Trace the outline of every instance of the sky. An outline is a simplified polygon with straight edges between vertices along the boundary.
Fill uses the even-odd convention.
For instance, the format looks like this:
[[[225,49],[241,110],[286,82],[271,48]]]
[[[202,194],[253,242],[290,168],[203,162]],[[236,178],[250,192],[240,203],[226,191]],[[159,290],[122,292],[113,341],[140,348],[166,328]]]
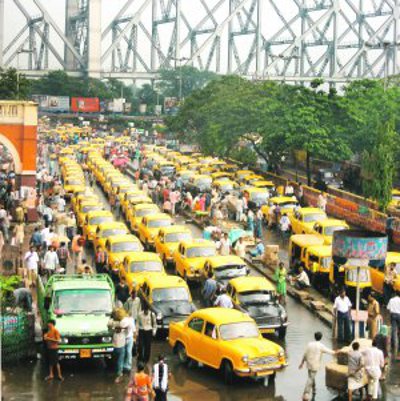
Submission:
[[[271,38],[283,25],[282,17],[289,22],[297,13],[296,0],[262,0],[262,33],[264,37]],[[24,18],[12,0],[5,0],[5,44],[9,43],[24,24]],[[200,0],[181,0],[182,10],[190,25],[195,26],[206,14]],[[59,27],[63,29],[65,16],[65,0],[40,0]],[[102,0],[102,31],[106,28],[126,0]],[[252,37],[240,36],[235,39],[242,63],[251,48]],[[144,59],[149,59],[150,53],[150,44],[143,31],[139,27],[139,52]],[[167,48],[172,33],[172,24],[167,24],[160,27],[160,38],[161,48]],[[221,67],[223,71],[226,67],[227,59],[227,26],[221,33]],[[347,3],[348,2],[358,8],[359,0],[339,0],[345,13],[349,17],[350,24],[357,28],[354,23],[355,15]],[[280,35],[278,39],[290,41],[292,35],[299,36],[301,27],[299,19],[290,29]],[[212,17],[221,24],[228,14],[228,1],[226,1]],[[34,0],[19,0],[32,17],[40,14],[34,3]],[[151,33],[151,4],[143,11],[142,20],[147,30]],[[314,46],[309,52],[310,59],[317,60],[327,48],[323,46]],[[62,41],[52,29],[50,35],[53,46],[63,55]],[[134,0],[126,15],[133,15],[146,0]],[[339,35],[344,33],[349,24],[344,18],[339,16],[338,19]],[[276,57],[282,54],[288,44],[274,46],[271,52]],[[14,60],[14,67],[18,63],[21,68],[26,64],[27,54],[20,54],[18,58]],[[342,43],[350,43],[356,41],[354,33],[350,32],[342,38]],[[188,41],[181,51],[181,57],[188,57],[190,53],[190,42]],[[306,0],[302,3],[310,7],[316,4],[327,2],[327,0]],[[374,0],[362,0],[364,10],[369,11],[373,4]],[[102,53],[111,45],[111,34],[102,43]],[[353,54],[349,49],[341,53],[344,64]],[[371,23],[371,27],[378,27],[385,18],[375,18]],[[181,39],[185,38],[189,32],[184,22],[181,29]],[[330,24],[324,32],[328,39],[332,36],[333,24]],[[50,66],[57,69],[59,65],[54,57],[50,55]],[[324,11],[312,12],[312,17],[314,21],[323,15]],[[219,0],[205,0],[210,10]],[[102,68],[110,69],[110,60],[109,58]],[[237,18],[233,21],[233,27],[239,27],[239,22]],[[202,35],[199,39],[199,44],[206,39],[208,35]],[[203,28],[213,28],[211,20]],[[251,0],[247,0],[247,9],[250,9]],[[255,71],[254,62],[248,70]],[[309,36],[306,41],[312,41],[316,38]],[[368,38],[368,32],[364,29],[364,36]],[[14,42],[13,46],[18,46],[22,42]],[[296,61],[292,59],[293,68]],[[285,63],[279,59],[278,63]],[[210,50],[210,45],[205,48]],[[393,35],[389,31],[387,35]],[[205,55],[203,62],[207,59]],[[216,62],[214,58],[212,65]],[[169,0],[164,0],[165,4]],[[241,0],[236,0],[238,4]]]

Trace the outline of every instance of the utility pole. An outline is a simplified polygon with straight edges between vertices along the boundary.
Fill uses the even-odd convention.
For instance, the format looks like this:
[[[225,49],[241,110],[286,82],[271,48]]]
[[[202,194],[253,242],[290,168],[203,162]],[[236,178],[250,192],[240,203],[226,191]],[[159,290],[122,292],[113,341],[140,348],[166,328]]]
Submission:
[[[4,67],[3,66],[3,59],[4,39],[4,0],[0,0],[0,68]]]

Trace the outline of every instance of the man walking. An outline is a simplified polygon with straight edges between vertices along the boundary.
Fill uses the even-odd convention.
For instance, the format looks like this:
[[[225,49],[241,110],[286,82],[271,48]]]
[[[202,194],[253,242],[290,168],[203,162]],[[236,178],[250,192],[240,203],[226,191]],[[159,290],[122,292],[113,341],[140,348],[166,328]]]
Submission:
[[[306,364],[308,371],[308,377],[305,388],[303,394],[303,400],[306,401],[311,400],[313,395],[315,395],[316,391],[315,377],[321,365],[322,357],[324,353],[334,355],[336,352],[328,348],[323,344],[321,343],[322,335],[321,331],[314,334],[315,341],[310,342],[307,346],[302,360],[299,366],[299,370],[303,368],[304,364]]]
[[[169,374],[168,369],[168,365],[164,362],[164,357],[161,353],[158,357],[158,361],[153,367],[153,388],[155,392],[155,401],[167,401],[168,381]]]
[[[48,331],[44,336],[44,340],[47,346],[47,354],[49,366],[49,374],[46,378],[46,381],[51,381],[54,377],[54,366],[57,370],[58,380],[63,381],[64,379],[61,372],[61,369],[58,358],[58,353],[59,345],[61,338],[59,331],[56,329],[55,324],[56,324],[54,320],[48,320]]]
[[[346,295],[345,290],[342,290],[339,296],[335,300],[333,307],[334,309],[334,313],[336,314],[338,330],[338,342],[350,342],[350,315],[352,304],[350,300]]]
[[[24,257],[25,265],[27,269],[28,273],[28,277],[29,285],[33,287],[36,286],[36,281],[38,272],[39,262],[39,257],[34,246],[31,245],[29,251],[26,252]]]
[[[391,338],[393,350],[393,357],[397,360],[399,360],[398,356],[398,341],[400,333],[400,292],[398,290],[396,296],[390,299],[389,304],[388,302],[387,308],[390,313],[391,327]]]
[[[212,306],[214,297],[217,289],[217,283],[215,279],[213,278],[213,274],[210,270],[208,273],[208,277],[204,284],[204,286],[202,290],[202,294],[206,305],[206,307],[208,307]]]
[[[372,342],[372,347],[368,348],[362,353],[364,358],[365,369],[367,374],[368,380],[368,396],[367,401],[377,400],[378,396],[379,384],[379,380],[382,374],[382,370],[384,367],[384,356],[382,351],[377,348],[377,343],[375,339]]]

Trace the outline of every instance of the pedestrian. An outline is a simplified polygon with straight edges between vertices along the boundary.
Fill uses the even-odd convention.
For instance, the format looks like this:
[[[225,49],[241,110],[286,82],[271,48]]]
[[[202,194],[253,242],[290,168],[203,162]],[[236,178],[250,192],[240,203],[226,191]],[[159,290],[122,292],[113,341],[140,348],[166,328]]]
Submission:
[[[240,237],[237,241],[235,246],[234,248],[235,254],[243,259],[245,259],[246,253],[246,246],[244,242],[242,237]]]
[[[150,309],[147,302],[142,302],[141,308],[138,314],[138,317],[136,321],[136,333],[138,337],[138,360],[146,364],[149,362],[151,354],[151,347],[152,337],[156,335],[157,330],[157,326],[156,315]]]
[[[24,258],[25,266],[27,270],[28,274],[28,278],[29,286],[31,287],[35,287],[36,283],[39,265],[39,257],[36,251],[36,250],[35,246],[31,245],[28,251],[25,253]]]
[[[66,234],[68,238],[70,240],[71,246],[74,237],[76,233],[76,219],[73,212],[70,212],[68,215],[66,222]]]
[[[276,283],[276,291],[278,296],[278,300],[280,304],[285,305],[286,303],[286,291],[287,293],[286,283],[287,271],[285,267],[283,262],[280,262],[274,274],[274,279]]]
[[[299,366],[299,370],[303,368],[304,364],[306,364],[308,371],[308,377],[303,394],[303,400],[306,401],[310,400],[315,397],[316,391],[316,387],[315,378],[317,373],[320,368],[322,360],[323,354],[327,354],[334,355],[335,351],[331,350],[321,343],[322,335],[321,331],[314,334],[315,341],[310,342],[307,346],[302,360]]]
[[[295,287],[299,290],[302,290],[306,288],[310,287],[310,281],[308,276],[303,267],[299,267],[299,274],[293,278]]]
[[[20,281],[18,289],[17,287],[13,292],[13,294],[15,301],[15,306],[20,308],[24,311],[28,312],[32,312],[32,295],[31,291],[27,288],[24,287],[24,283]]]
[[[391,338],[392,348],[393,352],[392,355],[394,359],[399,360],[398,355],[399,349],[398,345],[400,333],[400,292],[397,290],[395,297],[391,298],[387,306],[387,310],[388,310],[390,314],[391,328]]]
[[[360,344],[356,341],[352,343],[352,350],[349,351],[348,356],[348,377],[347,381],[348,391],[348,400],[352,401],[354,391],[360,390],[362,397],[362,390],[364,386],[363,374],[364,370],[364,364],[363,357],[360,351],[359,352]]]
[[[257,238],[256,243],[257,243],[255,249],[251,250],[250,253],[253,258],[257,258],[262,256],[263,255],[265,251],[265,247],[263,243],[261,238]]]
[[[53,246],[49,246],[47,251],[45,254],[43,262],[44,266],[44,269],[48,277],[55,273],[58,268],[59,262],[57,254]]]
[[[379,380],[382,374],[382,370],[384,367],[384,356],[382,351],[377,348],[377,343],[375,339],[372,342],[372,346],[364,350],[362,354],[363,355],[365,368],[367,374],[368,382],[368,394],[367,401],[378,400]]]
[[[138,361],[137,368],[137,372],[133,376],[131,380],[128,385],[127,393],[125,401],[150,401],[154,396],[151,377],[145,372],[146,365],[142,361]]]
[[[49,365],[49,374],[45,380],[50,381],[54,379],[54,367],[57,371],[57,378],[61,381],[65,381],[62,375],[58,357],[59,344],[61,340],[61,336],[59,332],[56,328],[56,323],[54,319],[49,319],[47,326],[48,330],[44,335],[44,341],[46,342],[47,352],[47,357]]]
[[[261,239],[262,237],[262,228],[263,218],[264,220],[262,209],[261,211],[261,207],[257,212],[255,218],[255,238]]]
[[[394,283],[396,282],[397,278],[396,266],[395,263],[391,263],[386,267],[384,276],[383,293],[385,305],[387,305],[391,298],[393,294]]]
[[[286,182],[288,183],[286,184],[284,192],[285,196],[286,196],[290,197],[294,195],[294,189],[291,183],[290,182]]]
[[[131,373],[132,368],[132,352],[134,344],[135,332],[136,328],[135,321],[131,316],[127,315],[124,319],[126,319],[125,338],[124,354],[123,365],[123,372]]]
[[[96,272],[99,274],[105,273],[105,268],[107,261],[107,253],[102,249],[100,245],[99,244],[96,248],[95,259],[95,264]]]
[[[40,232],[39,227],[35,227],[34,232],[31,237],[29,244],[37,248],[41,246],[43,242],[42,237]]]
[[[390,359],[389,360],[391,344],[390,338],[388,334],[388,326],[382,324],[380,328],[379,334],[376,335],[375,338],[377,344],[377,348],[381,350],[383,352],[385,364],[384,368],[382,373],[381,380],[385,380],[389,365]]]
[[[77,267],[76,272],[76,274],[78,274],[82,275],[86,273],[89,274],[93,274],[93,270],[91,266],[87,264],[87,263],[86,259],[82,259],[82,260],[81,264]]]
[[[123,275],[120,279],[120,280],[115,289],[116,296],[117,302],[118,300],[121,304],[122,307],[128,299],[129,297],[129,288],[126,282],[126,279]]]
[[[57,250],[57,255],[59,260],[59,264],[62,269],[64,269],[64,272],[66,272],[68,261],[72,260],[71,259],[70,254],[65,242],[61,242],[60,245],[60,246]]]
[[[369,336],[370,339],[374,339],[378,332],[378,322],[380,318],[380,306],[378,302],[372,295],[373,294],[369,294],[368,297],[368,315],[367,324],[368,328]]]
[[[336,313],[338,336],[338,342],[350,342],[350,316],[352,304],[350,300],[346,295],[346,290],[342,289],[339,296],[336,297],[334,303],[333,308],[335,315]]]
[[[390,245],[391,244],[393,243],[393,235],[394,231],[395,217],[394,217],[389,213],[388,213],[386,221],[386,233],[388,237],[388,241]]]
[[[180,192],[176,190],[170,193],[171,210],[171,214],[174,215],[176,214],[176,207],[177,203],[180,201]]]
[[[120,197],[117,195],[115,195],[115,201],[114,205],[115,211],[116,220],[118,221],[120,219],[121,213],[121,206]]]
[[[77,234],[73,237],[72,242],[71,249],[73,256],[73,262],[75,266],[76,270],[78,267],[81,263],[82,262],[83,248],[85,241],[83,237],[79,234]]]
[[[230,297],[227,293],[225,288],[220,289],[220,293],[217,297],[214,303],[214,306],[218,307],[225,308],[233,309],[233,303]]]
[[[125,357],[126,333],[127,335],[126,329],[129,324],[129,319],[127,319],[127,315],[124,309],[120,308],[115,308],[112,312],[111,316],[108,322],[108,327],[113,333],[113,339],[114,355],[113,355],[115,363],[116,375],[115,383],[120,383],[122,379],[123,375],[123,366]]]
[[[236,213],[235,219],[237,222],[241,222],[242,221],[242,217],[244,209],[243,200],[242,195],[240,195],[236,202],[236,207],[235,205]]]
[[[279,224],[281,236],[282,240],[285,242],[289,237],[291,229],[291,225],[290,220],[286,213],[284,213],[279,220]]]
[[[165,362],[164,356],[161,353],[158,357],[158,361],[153,367],[153,379],[152,383],[153,385],[153,389],[155,393],[155,401],[167,401],[168,383],[169,375],[169,371],[168,366]]]
[[[223,233],[222,237],[219,242],[218,250],[220,255],[223,256],[230,255],[231,253],[231,241],[230,241],[227,233]]]
[[[317,203],[317,207],[324,211],[326,211],[327,203],[327,198],[326,194],[321,192],[318,197]]]
[[[206,307],[211,307],[213,304],[213,300],[215,296],[217,289],[217,283],[213,276],[213,272],[212,271],[208,271],[208,275],[201,292],[205,303]]]
[[[14,245],[21,249],[24,242],[25,232],[25,225],[23,222],[15,225],[13,231],[13,237],[12,242],[14,242]]]
[[[250,209],[249,208],[247,215],[247,230],[252,232],[253,234],[254,230],[254,214],[252,210]]]
[[[141,307],[141,302],[140,298],[137,294],[137,292],[135,288],[133,288],[130,294],[129,298],[126,302],[124,306],[129,316],[133,319],[134,319],[136,325],[136,323],[137,318]]]

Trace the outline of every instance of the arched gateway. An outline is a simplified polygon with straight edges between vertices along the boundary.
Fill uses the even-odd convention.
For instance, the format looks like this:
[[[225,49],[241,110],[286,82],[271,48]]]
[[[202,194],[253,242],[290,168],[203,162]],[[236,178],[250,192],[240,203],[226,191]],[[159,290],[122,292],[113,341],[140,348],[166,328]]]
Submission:
[[[4,101],[0,100],[0,143],[5,146],[13,157],[18,188],[22,188],[25,195],[28,196],[28,212],[31,219],[35,219],[35,204],[34,193],[31,189],[36,188],[36,165],[37,143],[37,106],[34,102],[16,101]]]

